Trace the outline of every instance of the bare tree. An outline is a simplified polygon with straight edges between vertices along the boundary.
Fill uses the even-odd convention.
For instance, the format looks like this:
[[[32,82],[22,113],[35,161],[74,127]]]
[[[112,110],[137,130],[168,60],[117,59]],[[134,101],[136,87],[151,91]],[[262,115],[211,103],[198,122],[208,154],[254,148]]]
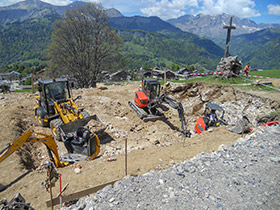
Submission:
[[[95,87],[98,79],[102,70],[112,71],[117,69],[121,63],[121,56],[118,49],[123,46],[123,42],[117,35],[113,29],[108,26],[109,21],[108,17],[101,4],[88,4],[84,7],[74,9],[70,11],[66,11],[64,19],[55,22],[54,27],[54,32],[52,37],[52,41],[48,49],[49,57],[50,55],[49,66],[52,72],[56,75],[66,75],[72,79],[80,87]]]

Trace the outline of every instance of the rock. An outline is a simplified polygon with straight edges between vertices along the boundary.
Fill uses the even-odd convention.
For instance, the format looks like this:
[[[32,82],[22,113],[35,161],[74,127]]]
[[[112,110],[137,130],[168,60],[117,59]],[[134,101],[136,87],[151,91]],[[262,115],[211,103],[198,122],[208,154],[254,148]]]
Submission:
[[[280,163],[280,157],[270,157],[270,160],[273,162]]]
[[[221,59],[217,67],[217,71],[220,72],[229,71],[233,71],[234,74],[239,74],[241,69],[242,69],[242,62],[238,60],[238,56],[228,56],[230,57],[221,58]]]
[[[115,199],[114,197],[113,197],[108,201],[111,203],[116,200]]]

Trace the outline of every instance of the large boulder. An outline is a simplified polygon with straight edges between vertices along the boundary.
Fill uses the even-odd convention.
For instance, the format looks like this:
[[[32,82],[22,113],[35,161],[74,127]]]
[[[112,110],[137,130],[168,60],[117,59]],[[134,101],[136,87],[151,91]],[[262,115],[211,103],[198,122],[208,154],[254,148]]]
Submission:
[[[231,71],[235,74],[239,74],[241,69],[242,69],[242,62],[238,60],[238,56],[231,56],[227,57],[223,57],[219,63],[217,67],[217,70],[218,72]]]

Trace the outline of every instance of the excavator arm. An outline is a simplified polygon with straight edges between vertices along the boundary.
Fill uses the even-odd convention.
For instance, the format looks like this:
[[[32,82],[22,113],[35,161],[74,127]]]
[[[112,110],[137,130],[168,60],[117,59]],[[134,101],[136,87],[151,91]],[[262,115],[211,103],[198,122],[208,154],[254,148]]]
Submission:
[[[42,133],[36,132],[35,133],[33,130],[29,130],[25,132],[20,136],[16,138],[11,142],[6,145],[0,152],[0,163],[8,157],[27,142],[40,142],[46,145],[48,152],[49,158],[50,156],[51,161],[53,161],[57,168],[58,167],[63,167],[69,164],[70,163],[60,161],[56,143],[55,142],[52,135],[47,135]]]
[[[165,103],[172,107],[172,108],[177,109],[179,116],[181,131],[182,137],[190,137],[190,132],[189,130],[185,130],[186,124],[185,118],[184,115],[184,110],[182,105],[181,102],[179,102],[165,94],[162,94],[159,98],[159,103]]]

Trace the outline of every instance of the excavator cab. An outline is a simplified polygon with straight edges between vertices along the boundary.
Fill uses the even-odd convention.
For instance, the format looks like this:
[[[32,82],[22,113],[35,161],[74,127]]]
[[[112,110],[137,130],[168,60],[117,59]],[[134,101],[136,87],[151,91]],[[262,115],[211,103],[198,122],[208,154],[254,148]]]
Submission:
[[[51,80],[39,80],[38,83],[39,83],[38,88],[40,94],[39,101],[40,105],[41,105],[38,111],[41,117],[43,117],[38,121],[42,121],[40,123],[46,126],[47,126],[47,122],[44,122],[44,117],[46,117],[46,115],[51,116],[55,114],[54,102],[56,101],[61,102],[65,102],[69,98],[71,98],[68,81],[65,79],[57,79],[53,80],[49,79]]]
[[[81,98],[81,95],[74,99],[72,99],[68,80],[64,78],[54,78],[47,80],[39,80],[38,88],[40,95],[36,97],[35,108],[34,106],[35,113],[41,126],[46,127],[50,127],[53,135],[55,139],[59,141],[63,140],[61,127],[62,125],[70,123],[90,117],[91,120],[95,120],[97,122],[94,124],[99,124],[99,130],[92,131],[95,133],[99,132],[100,133],[105,130],[105,126],[101,122],[96,115],[90,116],[90,114],[82,108],[78,108],[75,103],[76,100]],[[83,124],[80,126],[84,126],[87,124]],[[74,127],[74,129],[78,129],[78,127]]]
[[[147,79],[143,81],[144,85],[143,89],[148,93],[150,101],[151,101],[159,97],[160,95],[160,83],[158,81],[151,79]]]

